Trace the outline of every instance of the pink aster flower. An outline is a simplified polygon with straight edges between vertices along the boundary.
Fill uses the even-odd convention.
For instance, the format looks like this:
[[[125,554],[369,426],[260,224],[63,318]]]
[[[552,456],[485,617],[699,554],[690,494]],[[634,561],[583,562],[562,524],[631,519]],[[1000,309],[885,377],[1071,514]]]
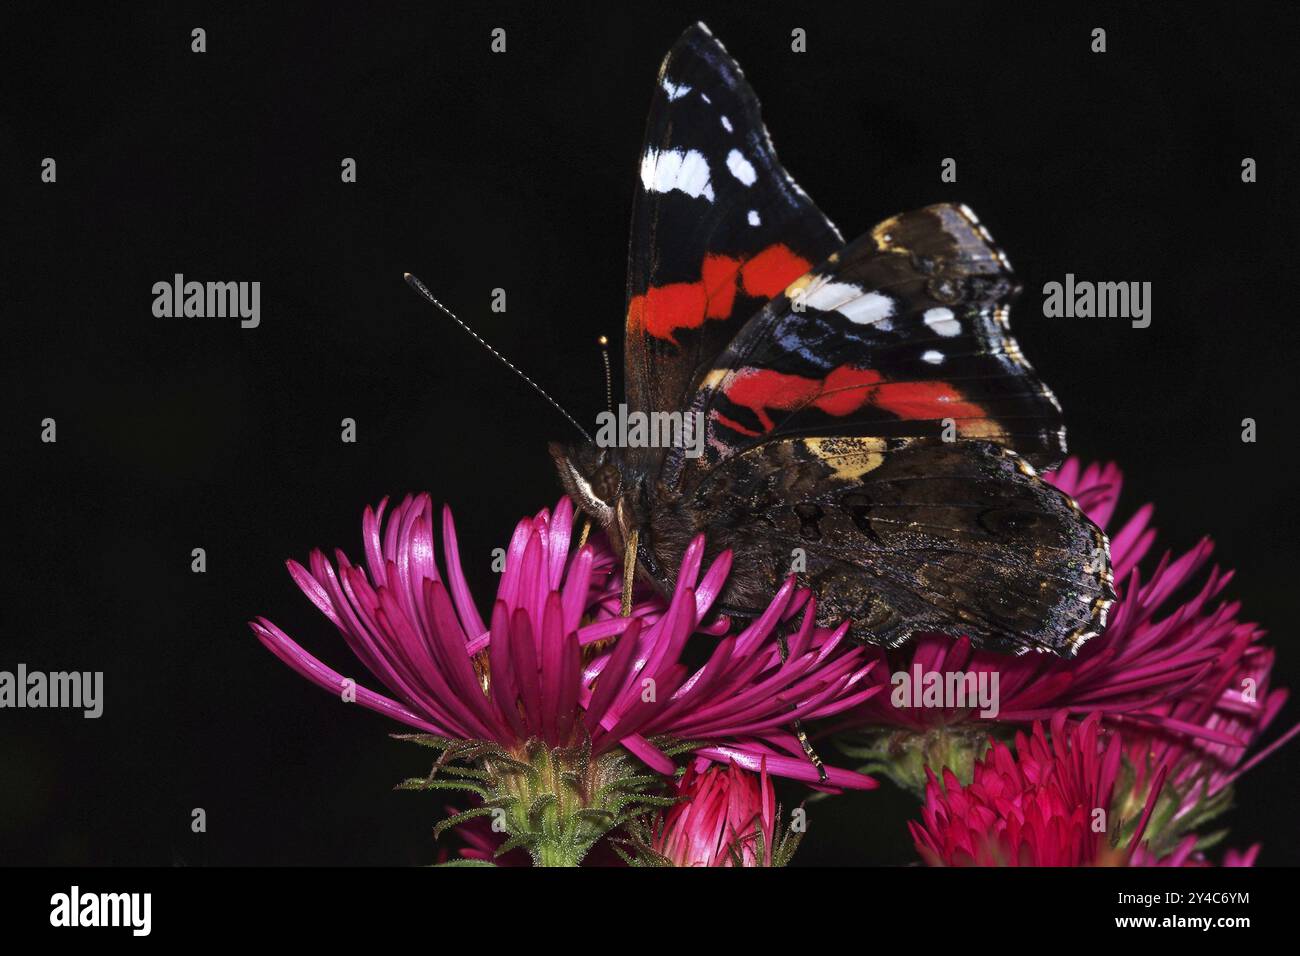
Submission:
[[[1254,647],[1240,657],[1234,669],[1215,675],[1215,680],[1201,694],[1162,705],[1161,709],[1188,725],[1201,725],[1235,741],[1227,744],[1205,733],[1178,735],[1158,731],[1146,733],[1125,732],[1127,757],[1138,770],[1136,785],[1144,788],[1153,767],[1168,766],[1171,772],[1166,786],[1182,795],[1178,815],[1190,813],[1199,801],[1221,795],[1240,777],[1300,732],[1298,724],[1248,760],[1244,759],[1281,710],[1288,697],[1287,690],[1271,688],[1271,672],[1275,655],[1271,648]]]
[[[1202,703],[1215,704],[1228,678],[1248,661],[1268,652],[1258,643],[1265,633],[1256,624],[1239,622],[1240,602],[1215,602],[1234,576],[1215,567],[1201,574],[1213,550],[1213,542],[1205,537],[1190,551],[1174,559],[1167,551],[1144,583],[1138,565],[1153,545],[1156,532],[1148,525],[1153,507],[1147,503],[1111,536],[1112,564],[1120,597],[1112,608],[1107,632],[1085,646],[1072,673],[1073,684],[1053,702],[1079,714],[1095,708],[1108,716],[1113,724],[1139,725],[1174,734],[1187,734],[1229,746],[1236,741],[1229,727],[1193,716],[1193,708]],[[1073,496],[1096,523],[1108,532],[1122,486],[1122,475],[1115,465],[1080,467],[1076,459],[1069,459],[1059,472],[1044,477]],[[1200,579],[1200,587],[1187,602],[1169,607],[1171,595]],[[1022,707],[1018,719],[1040,718],[1043,708]]]
[[[921,821],[908,823],[914,842],[925,863],[934,866],[1071,866],[1128,865],[1134,848],[1141,844],[1152,807],[1149,802],[1135,823],[1111,813],[1112,797],[1121,764],[1122,743],[1117,734],[1104,739],[1097,714],[1090,715],[1076,726],[1063,710],[1052,717],[1050,741],[1040,721],[1034,723],[1030,736],[1018,731],[1014,750],[995,740],[988,754],[974,765],[973,780],[964,786],[950,770],[944,769],[942,783],[930,771]]]
[[[1206,734],[1177,734],[1162,730],[1131,727],[1125,731],[1126,780],[1123,796],[1128,807],[1147,802],[1155,775],[1162,771],[1167,775],[1152,818],[1150,859],[1166,856],[1180,860],[1205,858],[1195,851],[1197,839],[1192,833],[1231,806],[1233,783],[1300,732],[1300,723],[1246,759],[1288,699],[1287,691],[1270,688],[1274,651],[1254,646],[1243,652],[1234,667],[1214,676],[1200,694],[1164,704],[1164,709],[1181,722],[1218,731],[1237,742],[1226,744]],[[1175,862],[1170,865],[1197,865]]]
[[[763,614],[738,633],[717,640],[705,664],[692,672],[681,657],[723,587],[732,560],[726,552],[704,570],[702,536],[686,550],[671,599],[641,602],[629,619],[614,616],[620,585],[607,549],[571,547],[573,509],[567,498],[516,526],[488,622],[481,617],[464,576],[451,513],[442,509],[444,571],[436,557],[431,498],[421,495],[404,499],[384,521],[385,503],[363,515],[364,567],[336,551],[337,570],[318,549],[307,566],[287,562],[294,581],[340,632],[352,651],[387,693],[361,688],[311,654],[265,617],[250,623],[264,645],[299,674],[333,693],[354,692],[356,702],[444,741],[491,743],[516,758],[529,743],[568,749],[589,742],[593,757],[622,747],[659,773],[672,773],[674,764],[651,737],[710,742],[698,754],[756,767],[765,758],[772,772],[817,783],[818,774],[787,729],[793,720],[827,717],[859,704],[876,692],[863,681],[871,665],[846,641],[847,625],[834,630],[814,627],[814,600],[787,581]],[[874,781],[851,771],[831,769],[828,783],[840,787],[870,788]],[[794,629],[784,661],[777,640],[777,628],[790,621]]]
[[[1133,854],[1130,865],[1136,867],[1211,867],[1215,865],[1203,852],[1196,849],[1198,838],[1194,835],[1190,835],[1181,840],[1175,851],[1163,856],[1158,856],[1145,844],[1137,848]],[[1255,865],[1261,846],[1257,843],[1242,851],[1231,849],[1226,850],[1220,866],[1227,868],[1249,868]]]
[[[967,780],[971,764],[981,753],[992,721],[1018,725],[1045,719],[1063,709],[1075,715],[1098,712],[1109,726],[1138,726],[1175,737],[1192,735],[1217,748],[1240,746],[1240,729],[1227,719],[1209,720],[1195,715],[1207,704],[1234,709],[1224,692],[1225,682],[1242,667],[1269,654],[1258,642],[1264,633],[1253,624],[1238,621],[1240,604],[1215,602],[1233,576],[1216,568],[1201,575],[1214,547],[1207,538],[1176,559],[1166,554],[1145,579],[1137,567],[1154,544],[1150,505],[1145,505],[1116,530],[1112,526],[1123,476],[1115,465],[1082,467],[1072,458],[1057,472],[1043,477],[1074,497],[1087,515],[1109,534],[1118,599],[1110,609],[1108,630],[1088,642],[1072,660],[1037,654],[1015,657],[973,650],[968,640],[923,634],[896,651],[873,650],[880,665],[867,676],[883,690],[841,721],[835,729],[868,728],[867,740],[847,750],[873,760],[869,767],[891,773],[902,784],[920,789],[925,766],[952,766]],[[997,682],[996,714],[982,719],[977,705],[932,707],[897,706],[889,683],[898,674],[973,675],[967,680]],[[1172,595],[1200,579],[1198,590],[1182,604],[1170,604]]]
[[[663,814],[651,845],[655,854],[675,866],[773,866],[774,855],[780,857],[781,847],[777,845],[775,796],[765,766],[757,776],[732,764],[725,767],[714,765],[700,772],[692,765],[675,785],[675,795],[680,801]]]

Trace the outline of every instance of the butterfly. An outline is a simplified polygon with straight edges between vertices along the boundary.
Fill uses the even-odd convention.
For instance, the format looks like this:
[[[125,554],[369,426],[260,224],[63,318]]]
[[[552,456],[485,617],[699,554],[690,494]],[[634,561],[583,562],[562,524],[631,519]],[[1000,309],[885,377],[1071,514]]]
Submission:
[[[625,404],[630,413],[677,413],[702,425],[701,444],[552,443],[551,452],[566,492],[624,555],[629,595],[633,576],[668,593],[687,542],[703,532],[710,556],[730,548],[735,562],[719,607],[729,615],[756,616],[790,572],[817,595],[818,623],[848,621],[859,640],[893,648],[920,632],[968,636],[976,647],[1017,654],[1032,650],[1070,656],[1103,628],[1113,592],[1108,540],[1071,499],[1038,476],[1066,454],[1061,406],[1022,355],[1009,330],[1009,305],[1020,290],[1007,259],[968,207],[946,203],[895,216],[849,244],[780,165],[752,90],[737,64],[702,23],[682,34],[660,68],[640,161],[631,232],[625,335]]]

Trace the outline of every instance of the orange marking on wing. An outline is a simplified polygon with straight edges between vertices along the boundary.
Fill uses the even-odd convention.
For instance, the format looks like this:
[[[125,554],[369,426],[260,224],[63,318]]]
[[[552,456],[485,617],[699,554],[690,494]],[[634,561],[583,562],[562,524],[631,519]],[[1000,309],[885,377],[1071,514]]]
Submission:
[[[770,299],[781,293],[791,282],[803,275],[811,268],[811,263],[796,254],[782,243],[770,245],[744,264],[741,271],[743,287],[748,295]]]
[[[800,406],[816,398],[822,389],[822,381],[770,370],[744,370],[730,381],[725,390],[728,399],[734,403],[751,409],[758,417],[765,433],[773,428],[774,424],[766,409],[786,410]]]
[[[627,322],[630,331],[642,332],[676,343],[675,330],[701,327],[707,319],[725,319],[731,316],[739,285],[747,295],[758,298],[771,298],[783,291],[790,282],[807,272],[811,265],[782,244],[773,244],[747,261],[723,255],[707,255],[701,264],[701,279],[695,282],[674,283],[649,287],[644,294],[633,296],[628,305]]]
[[[634,296],[628,305],[628,325],[634,329],[642,329],[649,334],[659,338],[674,341],[674,330],[681,328],[697,328],[704,323],[707,301],[703,283],[676,283],[648,289],[644,295]]]
[[[736,278],[741,266],[741,260],[723,256],[706,256],[703,262],[701,272],[701,282],[707,298],[706,318],[726,318],[731,314],[736,294]]]
[[[988,413],[982,406],[965,400],[960,390],[946,382],[889,382],[876,370],[845,366],[834,369],[823,379],[808,378],[766,369],[743,369],[730,378],[724,390],[728,399],[735,404],[750,409],[758,418],[765,433],[776,426],[768,410],[792,411],[811,406],[836,417],[845,417],[867,405],[877,407],[903,420],[921,420],[987,418]],[[730,427],[747,434],[754,433],[724,421]]]
[[[875,386],[883,381],[879,372],[872,369],[860,369],[849,366],[841,366],[832,370],[821,383],[820,395],[812,404],[829,414],[841,417],[852,413],[870,401],[878,389],[870,386]]]
[[[986,417],[987,411],[978,404],[966,401],[960,391],[947,382],[907,382],[885,383],[872,391],[871,403],[903,419],[941,419],[947,417],[955,419]]]

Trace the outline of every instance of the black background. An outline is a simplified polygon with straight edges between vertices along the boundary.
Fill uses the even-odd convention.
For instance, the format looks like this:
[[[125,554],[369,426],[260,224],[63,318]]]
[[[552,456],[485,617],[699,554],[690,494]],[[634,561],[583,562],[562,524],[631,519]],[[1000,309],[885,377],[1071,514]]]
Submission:
[[[0,668],[104,670],[105,716],[91,721],[69,711],[0,711],[0,850],[5,864],[428,863],[437,800],[388,788],[424,765],[425,753],[388,739],[381,717],[342,707],[271,658],[244,625],[260,612],[345,670],[347,650],[283,572],[282,560],[321,545],[359,555],[361,508],[386,494],[425,489],[455,506],[471,582],[489,593],[489,549],[503,543],[517,518],[558,497],[543,442],[568,435],[562,419],[401,283],[410,269],[585,422],[604,404],[596,334],[619,338],[629,214],[645,114],[659,61],[683,27],[702,16],[747,71],[787,168],[849,236],[900,210],[948,199],[969,202],[1008,252],[1028,290],[1012,315],[1023,349],[1063,401],[1075,454],[1120,462],[1128,476],[1122,513],[1154,500],[1164,548],[1184,549],[1211,533],[1218,560],[1240,572],[1229,591],[1280,645],[1279,684],[1300,684],[1292,621],[1299,556],[1293,472],[1296,329],[1295,55],[1300,23],[1292,5],[991,6],[982,4],[712,5],[659,2],[624,10],[612,4],[285,6],[243,11],[170,5],[58,12],[7,6],[2,24],[5,234],[4,468],[11,476]],[[800,863],[910,862],[909,799],[886,788],[814,805]],[[1239,786],[1232,844],[1264,841],[1263,864],[1300,861],[1294,798],[1299,749],[1270,759]],[[1043,319],[1040,288],[1069,271],[1084,279],[1153,282],[1154,324],[1142,331],[1119,319]],[[154,319],[151,286],[179,271],[188,279],[261,281],[262,326],[244,331],[235,319]],[[940,159],[958,159],[958,184],[939,182]],[[44,156],[57,158],[58,184],[39,182]],[[1089,52],[1094,26],[1108,29],[1108,53]],[[357,159],[358,183],[340,183],[341,158]],[[191,548],[207,549],[208,573],[190,573]],[[44,417],[58,420],[58,444],[39,442]],[[791,28],[807,29],[808,53],[790,52]],[[1240,182],[1244,156],[1258,160],[1259,183]],[[489,52],[489,32],[507,29],[508,53]],[[341,418],[358,421],[359,442],[340,442]],[[1259,421],[1257,444],[1239,440],[1244,416]],[[207,29],[207,53],[190,52],[191,28]],[[190,833],[193,807],[207,810],[208,833]],[[506,314],[488,308],[495,287],[508,290]]]

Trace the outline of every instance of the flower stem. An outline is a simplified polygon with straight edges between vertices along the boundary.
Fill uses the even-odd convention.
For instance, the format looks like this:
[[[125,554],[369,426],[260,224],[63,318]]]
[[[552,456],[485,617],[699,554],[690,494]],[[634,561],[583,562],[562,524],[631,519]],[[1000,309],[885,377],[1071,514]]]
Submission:
[[[536,856],[534,861],[537,866],[556,867],[577,867],[580,863],[580,858],[574,852],[574,847],[551,841],[540,841],[536,848]]]

